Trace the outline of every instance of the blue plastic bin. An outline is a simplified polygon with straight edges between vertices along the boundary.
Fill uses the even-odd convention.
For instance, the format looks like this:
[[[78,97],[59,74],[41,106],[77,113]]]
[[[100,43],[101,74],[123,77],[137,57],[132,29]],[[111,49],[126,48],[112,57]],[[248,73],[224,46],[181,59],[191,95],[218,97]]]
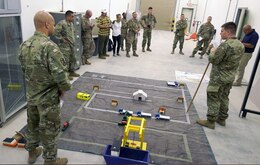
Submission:
[[[119,165],[128,164],[126,165],[133,164],[148,165],[149,155],[149,151],[146,151],[129,148],[123,147],[120,148],[119,156],[112,156],[111,153],[111,149],[112,145],[107,145],[103,153],[103,155],[107,165]]]

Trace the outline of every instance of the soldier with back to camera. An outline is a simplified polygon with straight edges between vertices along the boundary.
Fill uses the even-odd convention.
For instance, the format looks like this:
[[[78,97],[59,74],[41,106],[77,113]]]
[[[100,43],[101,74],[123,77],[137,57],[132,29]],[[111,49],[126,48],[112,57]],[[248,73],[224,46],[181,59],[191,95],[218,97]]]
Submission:
[[[21,63],[22,70],[24,74],[26,86],[26,96],[28,105],[27,108],[27,130],[25,134],[25,137],[27,141],[25,147],[29,154],[28,163],[31,164],[35,163],[38,157],[43,153],[44,164],[67,164],[68,160],[67,158],[57,158],[57,137],[60,131],[61,123],[61,117],[60,98],[63,96],[65,91],[69,90],[71,86],[68,77],[66,70],[67,68],[67,64],[58,46],[47,37],[54,33],[54,19],[48,12],[40,11],[34,15],[34,22],[36,30],[34,35],[20,45],[19,52],[19,59]],[[39,147],[40,143],[44,148]]]

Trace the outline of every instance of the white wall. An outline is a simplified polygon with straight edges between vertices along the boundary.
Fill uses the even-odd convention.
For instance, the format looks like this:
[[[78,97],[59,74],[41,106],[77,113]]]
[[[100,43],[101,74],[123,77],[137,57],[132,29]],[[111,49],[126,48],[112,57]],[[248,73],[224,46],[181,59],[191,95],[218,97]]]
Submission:
[[[212,22],[217,30],[216,39],[220,39],[220,26],[226,21],[234,21],[237,8],[247,7],[249,12],[248,19],[247,23],[251,25],[260,34],[260,21],[258,21],[257,16],[260,15],[260,11],[258,6],[259,0],[191,0],[192,6],[187,6],[188,0],[177,0],[177,8],[175,14],[175,20],[179,20],[180,13],[183,7],[187,7],[194,8],[193,20],[197,20],[202,22],[206,22],[207,16],[211,15],[213,18]],[[80,0],[74,1],[68,0],[64,0],[64,11],[71,10],[77,12],[84,12],[88,9],[91,9],[93,12],[93,18],[98,17],[101,9],[107,9],[112,20],[114,20],[117,13],[121,13],[127,10],[128,7],[131,11],[135,10],[136,6],[137,0]],[[62,5],[61,0],[46,0],[42,1],[36,0],[21,0],[22,11],[21,15],[22,27],[23,40],[27,39],[33,34],[34,30],[33,17],[36,12],[40,10],[53,11],[59,11],[62,9]],[[256,49],[246,69],[244,79],[249,80],[255,59],[257,54],[260,41],[259,41]],[[257,78],[260,78],[260,73],[258,70]],[[191,30],[195,30],[194,26]]]
[[[81,12],[86,13],[84,12],[88,9],[92,10],[93,14],[93,18],[99,17],[101,13],[101,9],[106,9],[108,13],[108,17],[109,15],[111,19],[112,20],[116,19],[116,14],[121,14],[124,12],[126,12],[128,4],[130,0],[94,0],[96,1],[90,0],[78,0],[75,2],[74,0],[73,2],[70,0],[64,0],[64,10],[71,10],[75,12]]]
[[[212,23],[214,25],[218,32],[220,31],[220,27],[224,22],[226,18],[228,8],[229,0],[183,0],[178,0],[177,3],[178,10],[177,8],[175,14],[176,20],[177,20],[181,19],[179,18],[181,14],[182,8],[192,8],[194,13],[193,14],[193,21],[201,21],[201,23],[207,22],[206,21],[208,16],[213,16]],[[195,32],[196,28],[196,26],[192,26],[191,29],[190,33],[191,33]],[[190,1],[192,4],[192,6],[187,5]],[[220,37],[221,36],[217,35],[217,39],[220,39]]]
[[[188,8],[186,7],[190,7],[186,4],[190,1],[193,5],[189,8],[193,8],[197,15],[194,15],[193,20],[200,21],[202,21],[202,23],[206,22],[207,16],[210,16],[209,15],[213,17],[212,22],[216,29],[217,30],[216,37],[217,40],[220,40],[221,38],[219,34],[220,33],[221,25],[227,22],[231,21],[235,21],[236,14],[237,8],[247,7],[249,12],[248,13],[248,19],[246,23],[246,24],[250,24],[259,34],[260,36],[260,22],[258,17],[256,17],[260,15],[259,5],[257,5],[260,1],[258,0],[178,0],[177,3],[177,7],[175,15],[177,21],[178,20],[181,13],[183,7]],[[252,58],[246,68],[244,78],[246,81],[250,81],[249,80],[251,73],[260,44],[260,40],[258,43],[255,51]],[[256,80],[260,78],[260,65],[256,76]],[[195,32],[195,27],[191,28],[191,32]],[[196,11],[196,8],[198,9],[196,13]]]
[[[61,1],[59,0],[46,0],[42,1],[36,0],[21,0],[21,7],[22,9],[21,14],[21,18],[22,30],[23,40],[25,40],[29,38],[34,32],[35,30],[33,22],[33,18],[36,12],[40,10],[53,11],[60,11],[61,9]]]
[[[74,11],[75,12],[80,12],[85,13],[86,9],[91,9],[93,12],[93,18],[100,16],[100,13],[101,9],[106,9],[111,17],[111,20],[114,20],[116,14],[124,12],[127,10],[128,5],[128,3],[130,7],[131,2],[135,2],[137,0],[80,0],[74,1],[68,0],[64,0],[63,3],[63,11],[70,10]],[[42,1],[36,0],[21,0],[22,11],[21,16],[22,26],[23,40],[27,39],[33,34],[35,29],[34,30],[33,18],[35,13],[40,10],[53,11],[53,12],[62,10],[62,0],[46,0]]]
[[[239,0],[238,3],[238,8],[247,7],[249,12],[248,13],[248,19],[246,23],[246,24],[250,24],[258,33],[259,37],[260,35],[260,24],[259,17],[260,13],[259,6],[260,1],[259,0]],[[244,79],[245,77],[248,81],[249,80],[253,66],[255,62],[255,59],[259,50],[260,45],[260,41],[259,39],[257,46],[253,55],[246,68],[245,74]],[[260,66],[258,66],[258,71],[256,74],[255,81],[253,82],[260,82],[259,80],[260,78]],[[250,1],[250,3],[248,2]]]
[[[128,9],[130,11],[135,11],[136,9],[137,3],[140,1],[134,0],[129,0],[129,4]]]

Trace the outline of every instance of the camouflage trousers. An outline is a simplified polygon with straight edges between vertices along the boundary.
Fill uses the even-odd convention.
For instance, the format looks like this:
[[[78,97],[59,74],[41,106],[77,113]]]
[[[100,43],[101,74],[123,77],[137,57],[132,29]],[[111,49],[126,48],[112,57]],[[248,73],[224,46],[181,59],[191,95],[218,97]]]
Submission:
[[[203,48],[201,54],[202,55],[204,55],[206,52],[210,42],[209,40],[200,40],[202,41],[198,41],[196,46],[193,50],[192,55],[195,55],[199,50],[202,46],[203,44]]]
[[[228,118],[229,102],[229,98],[228,98],[230,91],[232,87],[232,83],[224,84],[217,84],[209,82],[209,84],[207,88],[207,106],[208,104],[207,118],[208,120],[215,121],[219,118],[224,120]]]
[[[135,51],[137,50],[137,42],[138,40],[136,34],[132,34],[130,32],[127,36],[126,45],[126,51],[129,52],[130,52],[131,46],[132,44],[132,50]]]
[[[28,103],[27,116],[27,131],[25,135],[26,141],[27,139],[26,147],[25,147],[27,151],[34,149],[39,146],[40,142],[43,146],[43,158],[46,160],[55,160],[57,155],[57,137],[60,131],[61,122],[60,111],[60,107],[59,103],[49,104],[44,104],[35,106]]]
[[[120,46],[122,50],[124,47],[124,41],[126,46],[126,35],[128,34],[124,33],[121,32],[121,42]]]
[[[95,44],[93,39],[91,38],[82,38],[82,44],[83,48],[82,59],[83,60],[91,58],[95,50]]]
[[[181,36],[175,35],[173,43],[173,49],[175,49],[178,42],[179,41],[180,42],[179,47],[181,51],[183,48],[184,40],[184,36]]]
[[[143,36],[142,44],[142,48],[145,48],[147,42],[147,47],[150,47],[151,43],[152,30],[148,29],[144,29]]]
[[[74,54],[74,50],[73,47],[69,46],[59,46],[61,51],[62,52],[65,59],[67,63],[67,66],[68,72],[74,71],[74,68],[76,64],[76,58]]]

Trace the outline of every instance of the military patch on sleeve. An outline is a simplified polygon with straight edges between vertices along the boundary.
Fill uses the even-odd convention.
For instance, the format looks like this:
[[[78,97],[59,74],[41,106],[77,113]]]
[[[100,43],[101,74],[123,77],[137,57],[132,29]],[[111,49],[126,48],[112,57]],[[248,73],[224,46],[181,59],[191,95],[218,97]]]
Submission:
[[[64,58],[60,58],[60,62],[61,62],[63,66],[66,66],[66,60]]]

